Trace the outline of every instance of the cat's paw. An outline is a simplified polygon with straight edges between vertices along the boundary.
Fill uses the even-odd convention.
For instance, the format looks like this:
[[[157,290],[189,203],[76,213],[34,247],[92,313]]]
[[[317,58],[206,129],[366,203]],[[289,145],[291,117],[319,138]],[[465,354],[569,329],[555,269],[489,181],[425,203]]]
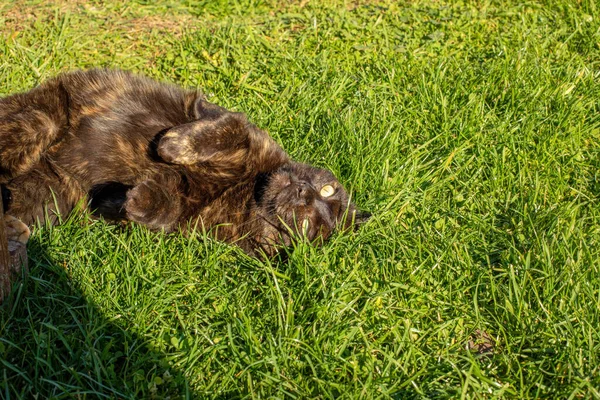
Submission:
[[[26,245],[30,236],[30,231],[27,225],[26,225],[18,219],[9,215],[5,215],[4,220],[8,242],[8,247],[10,259],[10,268],[13,273],[19,274],[22,270],[21,267],[27,269],[27,252]]]
[[[175,200],[173,195],[169,193],[166,187],[153,180],[147,180],[134,187],[127,192],[126,199],[124,206],[126,213],[127,219],[147,226],[152,229],[160,229],[169,230],[176,224],[179,213],[179,202]]]
[[[27,225],[22,222],[18,219],[14,217],[9,215],[5,215],[4,220],[5,220],[6,232],[9,243],[9,246],[13,241],[13,244],[19,244],[24,245],[28,242],[30,235],[30,230]]]

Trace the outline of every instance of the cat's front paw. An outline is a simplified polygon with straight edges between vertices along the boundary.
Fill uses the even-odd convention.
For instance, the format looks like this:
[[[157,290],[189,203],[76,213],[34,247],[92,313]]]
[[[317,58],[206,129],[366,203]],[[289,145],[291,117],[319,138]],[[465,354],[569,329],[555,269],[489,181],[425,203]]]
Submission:
[[[161,185],[153,180],[147,180],[134,187],[127,192],[126,199],[124,207],[126,212],[127,219],[134,221],[147,226],[152,229],[158,229],[171,230],[176,224],[180,208],[179,202],[174,194],[169,192],[167,187]]]

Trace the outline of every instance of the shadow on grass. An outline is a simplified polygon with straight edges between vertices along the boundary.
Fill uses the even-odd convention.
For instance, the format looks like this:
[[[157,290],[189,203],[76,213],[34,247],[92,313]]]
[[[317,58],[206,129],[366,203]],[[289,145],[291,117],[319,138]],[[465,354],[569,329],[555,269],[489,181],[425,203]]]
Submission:
[[[0,397],[29,399],[38,398],[165,398],[169,396],[195,398],[182,374],[169,365],[168,356],[149,349],[144,339],[122,327],[116,322],[118,315],[112,320],[107,319],[96,305],[87,300],[70,277],[68,268],[51,262],[37,236],[32,238],[28,246],[30,261],[29,276],[15,284],[13,293],[8,300],[0,309]]]
[[[381,311],[367,310],[359,318],[349,313],[343,318],[335,317],[348,302],[364,310],[373,296],[364,292],[353,283],[347,284],[344,271],[359,271],[353,266],[331,271],[334,258],[321,258],[323,265],[307,261],[306,256],[323,250],[310,247],[293,252],[285,263],[280,259],[262,269],[253,259],[237,258],[229,246],[202,246],[176,235],[172,237],[150,233],[144,229],[127,229],[75,219],[54,227],[35,231],[29,243],[30,273],[24,281],[17,284],[11,298],[0,310],[0,398],[197,398],[284,397],[311,398],[349,398],[360,393],[384,393],[393,398],[409,399],[422,397],[409,383],[415,378],[430,397],[443,398],[429,376],[452,374],[453,365],[438,360],[427,365],[429,357],[411,351],[403,329],[390,330],[379,342],[351,338],[359,323],[369,332],[385,331],[390,321],[378,316]],[[395,367],[407,353],[405,360],[422,362],[431,375],[409,375]],[[388,372],[374,379],[368,377],[375,367]],[[375,359],[369,356],[379,348],[390,356]],[[290,300],[284,305],[280,299],[282,290]]]

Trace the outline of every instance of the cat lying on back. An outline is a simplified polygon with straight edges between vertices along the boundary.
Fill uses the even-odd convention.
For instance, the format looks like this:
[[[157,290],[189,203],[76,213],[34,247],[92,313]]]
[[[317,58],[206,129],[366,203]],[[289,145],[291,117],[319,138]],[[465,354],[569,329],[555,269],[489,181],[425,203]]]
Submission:
[[[277,244],[289,245],[295,236],[305,236],[310,240],[327,239],[336,228],[347,228],[363,219],[336,178],[328,171],[292,161],[270,136],[249,122],[243,114],[232,112],[206,101],[200,93],[186,90],[121,71],[92,70],[61,75],[28,92],[0,99],[0,182],[7,213],[29,224],[49,218],[55,223],[55,213],[68,214],[83,198],[97,214],[113,220],[125,219],[143,224],[152,229],[170,231],[199,227],[207,230],[218,227],[214,233],[220,240],[236,243],[250,253],[261,247],[271,254]]]

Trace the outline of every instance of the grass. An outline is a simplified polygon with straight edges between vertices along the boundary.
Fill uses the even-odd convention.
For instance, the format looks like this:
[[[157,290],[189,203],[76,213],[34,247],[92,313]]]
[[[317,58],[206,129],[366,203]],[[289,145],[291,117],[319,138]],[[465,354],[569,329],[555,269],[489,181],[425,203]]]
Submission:
[[[600,398],[600,10],[594,1],[376,1],[282,2],[262,0],[217,1],[57,2],[22,0],[0,5],[0,95],[26,90],[61,71],[98,66],[125,68],[188,87],[201,87],[213,102],[246,113],[258,125],[268,130],[295,159],[330,168],[353,193],[357,204],[376,215],[360,232],[337,236],[323,248],[295,247],[287,263],[250,259],[234,247],[215,242],[199,234],[190,238],[152,233],[138,226],[116,227],[73,214],[61,226],[36,228],[30,243],[30,272],[0,311],[0,392],[4,398],[282,398]]]

